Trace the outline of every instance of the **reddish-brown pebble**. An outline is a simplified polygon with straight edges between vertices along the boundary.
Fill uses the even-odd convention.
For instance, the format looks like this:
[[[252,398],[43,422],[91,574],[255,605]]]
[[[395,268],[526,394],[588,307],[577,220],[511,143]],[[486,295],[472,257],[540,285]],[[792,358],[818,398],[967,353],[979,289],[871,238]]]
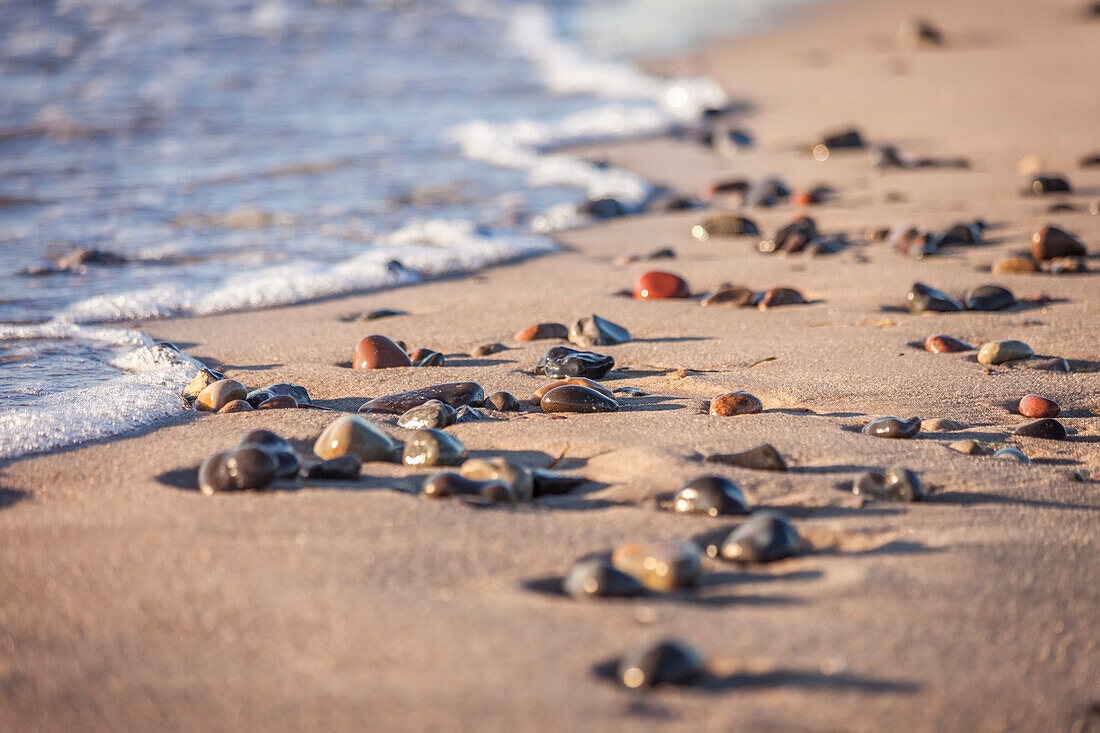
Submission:
[[[223,414],[248,411],[252,411],[254,407],[246,401],[237,399],[230,402],[223,406],[218,412]]]
[[[802,304],[806,302],[804,298],[800,292],[791,288],[777,287],[769,290],[764,293],[757,305],[760,310],[765,310],[772,307],[795,304]]]
[[[953,353],[973,350],[973,347],[959,340],[947,335],[936,335],[928,338],[923,346],[925,350],[935,353]]]
[[[635,284],[633,291],[634,299],[651,299],[686,298],[690,296],[690,291],[686,282],[678,276],[670,273],[659,271],[649,271],[639,277]]]
[[[518,341],[529,341],[547,339],[564,339],[568,337],[568,329],[565,325],[558,323],[540,323],[528,327],[515,334],[514,339]]]
[[[298,403],[295,398],[289,395],[277,395],[266,400],[259,405],[257,409],[290,409],[298,407]]]
[[[1086,247],[1074,236],[1056,227],[1046,225],[1032,235],[1031,251],[1033,258],[1037,260],[1045,260],[1063,257],[1078,257],[1087,255]]]
[[[720,395],[714,398],[710,404],[709,411],[711,415],[726,417],[735,415],[759,413],[763,408],[761,401],[752,394],[742,391],[738,391]]]
[[[1018,408],[1019,413],[1027,417],[1036,418],[1052,418],[1057,416],[1060,412],[1060,406],[1052,400],[1033,394],[1028,394],[1020,400]]]
[[[1038,272],[1038,268],[1032,259],[1021,257],[1007,257],[995,263],[991,268],[991,272],[995,274],[1028,273]]]
[[[353,367],[359,369],[372,369],[411,366],[412,362],[404,351],[397,343],[382,335],[371,335],[360,340],[355,349],[353,359]]]

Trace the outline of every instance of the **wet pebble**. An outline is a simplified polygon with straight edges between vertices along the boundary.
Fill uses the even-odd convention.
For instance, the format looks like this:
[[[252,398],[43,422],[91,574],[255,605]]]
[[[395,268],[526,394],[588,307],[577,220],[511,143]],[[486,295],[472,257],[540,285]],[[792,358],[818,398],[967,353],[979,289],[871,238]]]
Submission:
[[[453,466],[459,464],[467,458],[467,449],[459,439],[441,430],[430,428],[424,428],[413,433],[406,442],[403,451],[403,464],[413,466]]]
[[[587,387],[596,391],[608,398],[614,399],[613,391],[595,381],[582,377],[574,377],[556,381],[542,387],[533,393],[531,401],[534,405],[539,405],[543,397],[550,391],[559,387],[569,385],[577,385]]]
[[[412,366],[412,361],[402,347],[387,337],[380,335],[373,335],[362,338],[357,344],[354,351],[352,363],[355,369],[375,369]]]
[[[967,309],[977,311],[996,311],[1014,306],[1017,302],[1012,292],[1005,288],[994,285],[982,285],[969,288],[964,297],[964,303]]]
[[[853,493],[879,499],[908,502],[922,500],[925,495],[923,486],[919,478],[913,471],[903,468],[891,468],[884,471],[866,471],[860,474],[853,484]]]
[[[485,402],[486,406],[501,412],[518,412],[522,408],[519,402],[511,393],[500,391],[492,394],[487,397]]]
[[[921,430],[927,432],[933,433],[954,432],[966,429],[967,426],[957,421],[945,418],[938,418],[934,419],[921,421]]]
[[[433,498],[447,498],[455,496],[477,496],[494,503],[514,503],[516,498],[512,489],[506,482],[494,479],[488,480],[478,480],[465,477],[457,473],[449,471],[442,471],[434,474],[425,480],[421,490],[424,495]]]
[[[315,442],[313,450],[321,458],[326,460],[348,454],[356,455],[363,462],[393,460],[398,446],[394,441],[371,422],[359,416],[346,415],[337,419],[323,430]]]
[[[606,558],[584,558],[576,562],[562,581],[562,590],[568,595],[576,599],[591,599],[601,597],[635,597],[643,594],[645,590],[641,583],[634,577],[617,569]]]
[[[654,300],[661,299],[677,299],[690,297],[690,291],[686,281],[674,274],[660,271],[650,271],[641,275],[635,283],[633,291],[633,298],[640,299]]]
[[[246,401],[238,399],[239,400],[233,400],[227,403],[218,410],[218,413],[223,414],[240,412],[253,411],[253,406]]]
[[[589,387],[577,385],[564,385],[551,390],[544,395],[540,402],[541,409],[547,413],[593,413],[612,412],[618,410],[619,404],[614,400]]]
[[[978,363],[989,365],[997,365],[1007,362],[1031,358],[1033,353],[1032,348],[1022,341],[1014,340],[1002,340],[983,344],[977,356]]]
[[[882,417],[872,420],[863,427],[862,433],[880,438],[909,439],[917,435],[921,428],[921,420],[916,417],[905,420],[893,417]]]
[[[195,401],[195,409],[201,411],[209,411],[216,412],[230,402],[245,399],[247,391],[241,383],[231,379],[222,379],[211,384],[202,390]]]
[[[200,467],[198,475],[199,488],[202,494],[210,495],[216,492],[261,489],[271,484],[276,478],[278,466],[276,458],[269,452],[255,446],[245,446],[233,450],[216,453],[205,460]]]
[[[474,357],[482,357],[492,355],[503,351],[507,349],[506,345],[496,342],[492,343],[484,344],[475,348],[470,354]]]
[[[1042,261],[1065,257],[1083,257],[1087,255],[1087,250],[1077,237],[1063,230],[1053,226],[1048,225],[1041,228],[1032,235],[1031,246],[1032,257],[1036,260]]]
[[[1030,463],[1030,459],[1021,451],[1015,448],[1003,448],[996,451],[991,456],[996,459],[1009,460],[1025,463]]]
[[[711,402],[709,408],[709,414],[723,417],[746,414],[752,414],[761,412],[763,408],[762,402],[752,394],[742,391],[738,391],[717,396]]]
[[[936,289],[918,282],[913,284],[907,295],[907,306],[912,313],[935,312],[948,312],[963,311],[963,306],[958,301],[945,293]]]
[[[572,324],[569,330],[568,337],[569,341],[581,347],[588,347],[602,345],[615,345],[631,341],[631,335],[627,329],[597,315],[593,314],[581,318]]]
[[[1034,394],[1028,394],[1021,399],[1018,405],[1018,410],[1021,415],[1033,418],[1055,418],[1060,412],[1060,407],[1057,402]]]
[[[928,337],[924,344],[924,349],[934,353],[955,353],[973,350],[974,347],[960,340],[953,337],[942,334]]]
[[[346,454],[335,458],[323,461],[310,467],[307,473],[308,478],[319,480],[354,480],[358,478],[361,470],[361,462],[357,455]]]
[[[668,591],[697,586],[701,572],[701,556],[698,547],[689,541],[666,541],[639,543],[628,543],[617,548],[612,552],[611,561],[615,568],[636,578],[648,589],[660,591]]]
[[[1013,432],[1015,435],[1020,436],[1063,441],[1069,439],[1064,426],[1058,420],[1051,418],[1042,418],[1018,427]]]
[[[760,470],[787,471],[787,465],[785,461],[776,449],[771,444],[763,443],[755,447],[742,452],[726,454],[712,454],[705,457],[706,462],[716,463]]]
[[[631,689],[647,688],[662,684],[677,684],[687,682],[704,672],[704,660],[701,654],[692,647],[678,640],[662,640],[654,642],[645,642],[628,651],[619,661],[616,670],[617,677],[620,683]]]
[[[434,399],[457,409],[463,406],[478,406],[484,402],[484,391],[479,384],[472,382],[459,382],[442,384],[379,397],[364,403],[357,412],[364,413],[376,412],[400,415],[412,408]]]
[[[791,556],[797,552],[801,542],[799,534],[796,529],[785,516],[777,512],[762,510],[754,513],[745,521],[730,533],[717,549],[717,556],[723,559],[746,563],[771,562]]]
[[[397,423],[400,427],[414,430],[426,428],[443,428],[455,423],[456,413],[454,408],[438,400],[433,399],[426,402],[405,412],[398,418]]]
[[[566,339],[569,334],[569,330],[565,325],[558,323],[540,323],[528,327],[516,333],[514,339],[518,341],[528,341],[548,339]]]
[[[615,361],[612,357],[592,352],[584,352],[561,346],[549,349],[536,365],[534,373],[553,378],[585,377],[596,380],[603,378],[613,368]]]
[[[462,477],[480,481],[500,481],[507,485],[516,501],[527,502],[532,500],[534,496],[534,480],[531,471],[522,465],[501,457],[486,459],[475,458],[467,460],[461,465],[459,472]]]
[[[722,515],[741,515],[750,513],[750,507],[741,489],[732,481],[724,477],[711,475],[699,477],[688,482],[673,496],[671,503],[672,510],[681,513],[693,513],[704,514],[714,517]]]

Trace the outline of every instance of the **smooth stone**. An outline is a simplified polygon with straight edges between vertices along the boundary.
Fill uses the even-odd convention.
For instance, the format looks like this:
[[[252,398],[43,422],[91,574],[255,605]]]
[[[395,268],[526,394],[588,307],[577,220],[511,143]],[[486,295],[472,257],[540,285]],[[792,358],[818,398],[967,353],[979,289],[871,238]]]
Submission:
[[[299,406],[297,401],[292,397],[288,395],[276,395],[259,404],[256,409],[293,409]]]
[[[521,410],[520,402],[511,394],[503,391],[499,391],[488,396],[485,402],[485,406],[503,412],[517,412]]]
[[[348,454],[356,455],[362,462],[377,461],[389,461],[394,458],[398,445],[387,435],[369,421],[359,416],[346,415],[337,419],[324,429],[315,442],[313,450],[321,459],[326,460]]]
[[[264,388],[263,387],[252,391],[246,395],[245,400],[248,404],[254,408],[260,407],[259,405],[277,395]]]
[[[767,310],[768,308],[786,305],[803,304],[807,302],[800,292],[794,289],[782,287],[777,287],[768,290],[761,296],[757,303],[757,308],[761,310]]]
[[[1029,368],[1039,370],[1068,373],[1070,370],[1067,360],[1061,357],[1053,357],[1045,359],[1033,359],[1022,362]]]
[[[1017,427],[1013,432],[1015,435],[1020,436],[1056,440],[1067,440],[1068,436],[1064,426],[1058,420],[1051,418],[1042,418],[1033,422]]]
[[[913,501],[919,501],[924,498],[925,494],[923,486],[919,478],[913,471],[903,468],[891,468],[884,471],[866,471],[860,474],[853,484],[853,493],[879,499],[908,502]]]
[[[944,335],[931,336],[924,342],[924,349],[934,353],[954,353],[968,351],[975,348],[960,340],[950,336]]]
[[[687,682],[701,674],[704,669],[704,659],[694,648],[681,642],[673,640],[663,640],[655,642],[645,642],[628,651],[620,660],[616,669],[618,680],[626,687],[632,689],[647,688],[662,684],[677,684]]]
[[[475,348],[470,354],[474,357],[482,357],[492,355],[503,351],[507,349],[505,345],[498,342],[484,344]]]
[[[1032,348],[1022,341],[1014,340],[1004,340],[985,343],[980,349],[977,357],[978,363],[989,365],[998,365],[1006,362],[1027,359],[1033,355]]]
[[[361,470],[361,461],[356,455],[346,454],[335,458],[323,461],[311,467],[307,473],[308,478],[320,480],[354,480],[358,478]]]
[[[533,486],[533,497],[538,498],[544,496],[550,496],[568,494],[588,482],[584,477],[570,476],[547,469],[533,468],[528,470],[532,476]]]
[[[744,194],[743,203],[744,207],[773,207],[783,202],[790,194],[789,188],[782,182],[776,179],[765,179],[750,186]]]
[[[422,367],[436,367],[445,365],[445,356],[441,353],[430,349],[420,348],[411,354],[410,358],[415,366]]]
[[[717,555],[724,559],[747,563],[758,562],[771,562],[791,556],[798,551],[801,540],[798,532],[784,515],[763,509],[754,513],[727,536],[718,549]]]
[[[704,239],[710,236],[734,236],[757,235],[761,232],[753,220],[742,216],[730,214],[722,214],[705,219],[698,225],[693,227],[692,234],[698,239]]]
[[[534,480],[530,470],[523,466],[504,458],[498,457],[489,459],[480,459],[476,458],[467,460],[461,465],[459,472],[462,477],[482,481],[501,481],[509,487],[516,501],[526,502],[531,501],[534,495]]]
[[[222,379],[204,388],[195,400],[195,409],[201,411],[209,411],[216,412],[230,402],[243,399],[247,396],[247,389],[238,381],[227,379]]]
[[[422,486],[422,493],[426,496],[433,498],[446,498],[454,496],[477,496],[494,503],[514,503],[516,498],[512,489],[504,480],[475,480],[450,471],[442,471],[434,474],[427,479]]]
[[[1028,394],[1021,399],[1018,405],[1018,410],[1021,415],[1033,418],[1055,418],[1060,412],[1060,407],[1057,402],[1034,394]]]
[[[246,446],[234,450],[217,453],[205,460],[200,467],[198,474],[198,482],[201,493],[210,495],[216,492],[255,489],[262,489],[276,479],[278,465],[275,457],[269,452],[257,447]]]
[[[690,297],[690,290],[686,281],[674,274],[660,271],[649,271],[640,276],[635,283],[633,290],[633,298],[638,299],[656,300],[661,299],[680,299]]]
[[[616,548],[611,554],[611,563],[615,568],[636,578],[647,588],[659,591],[667,591],[697,586],[701,572],[701,556],[698,547],[689,541],[672,540],[646,543],[629,543]]]
[[[964,295],[964,304],[968,310],[979,311],[995,311],[1014,306],[1017,302],[1012,292],[1005,288],[993,285],[983,285],[970,288]]]
[[[913,284],[907,296],[907,306],[912,313],[933,312],[952,312],[964,310],[963,306],[955,299],[939,290],[918,282]]]
[[[756,300],[757,292],[745,287],[733,287],[731,288],[722,288],[710,294],[701,301],[702,306],[706,307],[711,306],[728,304],[740,307],[754,305]]]
[[[540,404],[543,397],[550,391],[559,387],[569,385],[577,385],[590,388],[609,398],[614,399],[613,392],[597,382],[583,377],[575,377],[556,381],[542,387],[534,393],[531,400],[533,404]]]
[[[940,248],[951,246],[980,244],[982,241],[982,227],[975,223],[969,224],[956,224],[944,231],[937,239],[937,243]]]
[[[996,451],[991,456],[996,459],[1012,460],[1023,463],[1030,463],[1030,459],[1021,451],[1015,448],[1003,448]]]
[[[262,389],[275,396],[286,395],[294,398],[299,405],[304,404],[309,404],[311,400],[309,393],[303,386],[290,383],[276,383]],[[254,390],[252,394],[260,390]]]
[[[605,219],[625,216],[628,212],[627,207],[617,199],[609,197],[603,197],[601,198],[588,200],[578,207],[578,211],[596,219]]]
[[[973,440],[966,439],[952,442],[947,447],[957,452],[969,455],[983,455],[989,452],[987,449]]]
[[[1032,180],[1029,186],[1030,192],[1035,195],[1045,195],[1055,193],[1067,193],[1071,191],[1071,185],[1065,178],[1058,176],[1036,176]]]
[[[1047,225],[1041,228],[1032,235],[1031,244],[1031,252],[1034,259],[1039,261],[1065,257],[1083,257],[1087,255],[1087,250],[1083,243],[1075,236],[1059,228]]]
[[[217,413],[224,414],[250,411],[254,410],[253,406],[246,401],[237,399],[229,402],[219,409]]]
[[[201,392],[211,385],[225,378],[222,374],[213,371],[206,368],[202,368],[188,385],[184,389],[182,394],[185,398],[193,400],[198,397]]]
[[[576,599],[592,599],[602,597],[635,597],[643,594],[645,590],[641,583],[634,577],[617,569],[606,558],[588,558],[577,561],[563,579],[561,585],[563,592]]]
[[[514,339],[518,341],[527,341],[547,339],[566,339],[569,334],[569,330],[565,325],[558,323],[540,323],[526,328],[515,334]]]
[[[672,498],[671,507],[675,512],[704,514],[714,517],[722,515],[741,515],[750,513],[750,507],[742,491],[733,481],[721,476],[703,476],[687,482]]]
[[[910,439],[917,435],[921,428],[921,420],[916,417],[905,420],[893,417],[881,417],[872,420],[862,428],[862,433],[876,437],[898,439]]]
[[[1029,273],[1038,272],[1038,268],[1033,260],[1026,258],[1013,256],[1004,258],[996,262],[991,268],[991,272],[995,274],[1006,274]]]
[[[944,418],[937,418],[930,420],[925,420],[921,421],[921,430],[925,432],[935,433],[954,432],[964,430],[967,426],[955,420]]]
[[[578,385],[565,385],[553,389],[546,393],[540,402],[541,409],[547,413],[560,413],[564,412],[579,413],[591,413],[612,412],[618,410],[619,405],[615,400],[587,387]]]
[[[761,412],[763,408],[762,402],[756,397],[748,392],[738,391],[720,395],[712,399],[709,406],[709,414],[723,417],[747,414],[752,414]]]
[[[358,412],[363,413],[377,412],[400,415],[412,408],[434,399],[457,409],[463,406],[478,406],[484,402],[484,392],[479,384],[472,382],[459,382],[431,386],[419,389],[379,397],[369,401],[360,407]]]
[[[629,342],[632,337],[626,328],[593,314],[579,319],[570,326],[568,337],[569,341],[581,347],[588,347],[602,345],[614,345]]]
[[[353,368],[360,369],[372,369],[402,367],[412,366],[413,362],[405,352],[402,347],[387,337],[380,335],[372,335],[363,338],[356,345],[353,356]]]
[[[405,443],[403,454],[403,464],[413,466],[453,466],[459,464],[467,458],[467,449],[459,439],[441,430],[430,428],[425,428],[416,431]]]
[[[455,423],[456,413],[454,408],[437,400],[430,400],[405,412],[398,418],[397,423],[399,427],[415,430],[425,428],[443,428]]]
[[[301,466],[301,460],[296,450],[288,441],[275,433],[267,430],[260,429],[251,431],[244,436],[239,443],[239,447],[249,446],[259,448],[267,451],[275,457],[278,465],[276,475],[280,478],[290,478],[297,475]]]
[[[705,462],[717,463],[761,470],[786,471],[788,466],[777,450],[769,444],[763,443],[751,449],[737,453],[727,454],[715,454],[709,455],[705,458]]]
[[[554,378],[584,377],[597,380],[603,378],[613,367],[615,362],[613,357],[603,355],[593,352],[584,352],[560,346],[549,349],[536,365],[535,373]]]

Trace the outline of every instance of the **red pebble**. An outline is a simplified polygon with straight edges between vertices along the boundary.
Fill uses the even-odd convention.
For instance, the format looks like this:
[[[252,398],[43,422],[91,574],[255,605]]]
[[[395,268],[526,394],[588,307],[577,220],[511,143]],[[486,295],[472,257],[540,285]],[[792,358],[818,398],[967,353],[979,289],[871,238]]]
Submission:
[[[359,369],[373,369],[394,367],[411,366],[412,362],[408,356],[399,345],[387,337],[380,335],[371,335],[360,340],[355,348],[353,359],[353,367]]]
[[[540,323],[528,327],[515,334],[514,339],[518,341],[527,341],[547,339],[564,339],[568,337],[568,329],[565,325],[558,323]]]
[[[678,276],[670,273],[658,271],[649,271],[640,276],[636,282],[633,291],[634,298],[653,300],[657,299],[680,298],[690,297],[690,292],[687,282]]]
[[[1019,413],[1027,417],[1036,418],[1052,418],[1057,416],[1060,412],[1060,406],[1052,400],[1033,394],[1028,394],[1020,400],[1018,408]]]
[[[972,350],[974,348],[962,341],[946,335],[935,335],[928,338],[925,342],[924,346],[925,350],[935,353],[954,353]]]
[[[763,408],[761,401],[752,394],[742,391],[738,391],[720,395],[714,398],[710,404],[709,411],[711,415],[726,417],[736,415],[760,413]]]

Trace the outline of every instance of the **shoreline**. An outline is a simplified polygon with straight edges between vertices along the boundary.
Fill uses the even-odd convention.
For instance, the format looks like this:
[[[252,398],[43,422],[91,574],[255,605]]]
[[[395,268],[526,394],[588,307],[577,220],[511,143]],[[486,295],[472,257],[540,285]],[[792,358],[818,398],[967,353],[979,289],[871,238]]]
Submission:
[[[529,373],[550,342],[517,343],[509,337],[527,325],[597,313],[631,330],[633,342],[592,349],[616,357],[608,386],[640,388],[616,413],[555,419],[535,410],[447,428],[479,458],[503,454],[532,467],[551,466],[593,482],[578,492],[504,510],[409,496],[428,471],[366,463],[360,480],[296,490],[205,496],[185,489],[199,461],[260,427],[285,435],[305,456],[333,412],[280,410],[225,415],[187,413],[134,433],[0,465],[0,574],[7,580],[0,608],[0,713],[25,728],[355,729],[365,720],[383,728],[726,730],[730,729],[977,730],[1071,728],[1100,696],[1094,673],[1100,654],[1100,571],[1094,561],[1100,505],[1100,360],[1096,340],[1099,216],[1045,213],[1050,200],[1020,197],[1016,160],[1039,153],[1082,192],[1063,198],[1079,206],[1100,197],[1100,169],[1075,166],[1091,150],[1098,104],[1080,70],[1100,64],[1096,27],[1068,23],[1073,2],[1042,9],[1020,0],[878,4],[859,0],[804,10],[808,17],[680,59],[656,61],[657,68],[712,74],[753,107],[735,121],[755,132],[755,148],[726,159],[695,143],[663,137],[580,149],[687,193],[719,178],[781,176],[797,189],[829,183],[837,196],[810,211],[823,231],[847,233],[851,245],[831,256],[764,256],[751,238],[692,239],[689,229],[711,211],[642,214],[558,234],[562,251],[451,278],[262,311],[139,322],[139,328],[253,387],[286,380],[307,386],[319,406],[350,413],[371,397],[436,383],[472,380],[523,399],[546,381]],[[709,582],[691,598],[577,602],[528,591],[530,581],[564,573],[576,558],[632,541],[690,537],[735,523],[658,511],[659,496],[706,472],[737,481],[753,505],[787,512],[813,550],[782,562],[747,568],[706,560]],[[596,678],[592,667],[655,635],[688,638],[739,683],[728,689],[669,688],[638,695]],[[729,281],[755,288],[795,286],[811,303],[772,309],[700,307],[697,300],[644,302],[614,295],[649,269],[675,271],[700,293]],[[1047,220],[1076,233],[1090,248],[1091,275],[992,275],[981,267],[1026,246],[1030,231]],[[866,229],[905,223],[936,229],[979,216],[991,223],[990,244],[919,262],[859,239]],[[971,169],[875,172],[869,152],[839,154],[820,164],[799,148],[818,134],[855,123],[873,143],[898,144],[906,155],[968,156]],[[950,291],[996,281],[1021,296],[1049,293],[1052,303],[1007,311],[913,315],[898,309],[914,280]],[[931,354],[910,344],[945,332],[974,344],[1015,337],[1080,369],[1069,374],[978,365],[970,354]],[[445,353],[446,366],[365,371],[342,367],[358,339],[373,332]],[[936,494],[921,504],[869,503],[839,488],[864,469],[909,466]],[[1014,438],[1012,401],[1031,391],[1058,400],[1072,441]],[[859,434],[861,423],[882,415],[956,419],[967,428],[891,442]],[[907,54],[880,45],[917,7],[948,34],[948,46]],[[744,449],[772,442],[792,466],[783,474],[704,463],[702,455]],[[763,413],[719,419],[697,410],[717,394],[744,389],[763,400]],[[947,445],[962,438],[1024,449],[1030,465],[956,453]],[[747,212],[768,236],[800,211],[783,206]],[[615,266],[616,257],[673,247],[676,258]],[[341,317],[387,306],[409,314],[360,324]],[[494,340],[511,348],[488,357],[463,356]],[[1057,135],[1046,111],[1057,102]]]

